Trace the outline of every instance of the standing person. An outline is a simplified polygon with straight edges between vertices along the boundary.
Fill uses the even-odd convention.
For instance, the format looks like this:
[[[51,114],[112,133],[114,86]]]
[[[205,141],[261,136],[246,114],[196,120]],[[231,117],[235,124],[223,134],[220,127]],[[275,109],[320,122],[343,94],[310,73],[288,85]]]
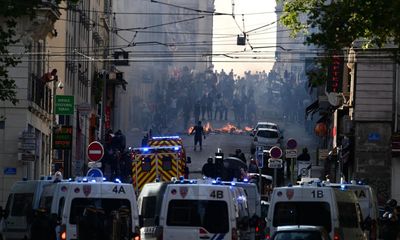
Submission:
[[[310,161],[310,156],[308,152],[308,149],[307,148],[303,148],[302,153],[303,154],[300,154],[297,158],[297,160],[304,161]]]
[[[259,170],[256,160],[252,158],[250,161],[248,168],[248,172],[251,173],[259,173]]]
[[[194,109],[194,116],[195,122],[199,121],[200,119],[201,108],[201,104],[200,100],[198,100],[195,102]]]
[[[197,125],[193,127],[192,131],[189,133],[192,134],[194,133],[194,151],[196,151],[196,147],[198,142],[200,147],[200,152],[202,149],[202,137],[206,138],[204,129],[201,121],[200,122],[199,120]]]
[[[207,118],[209,121],[212,120],[213,110],[213,98],[211,94],[209,93],[208,92],[206,103],[207,101],[206,106]]]
[[[207,96],[208,95],[204,94],[203,95],[200,101],[201,101],[201,120],[205,120],[205,116],[207,111]]]
[[[216,168],[214,162],[213,164],[213,159],[211,156],[207,159],[207,163],[204,164],[202,168],[202,175],[211,178],[215,178],[216,176]]]

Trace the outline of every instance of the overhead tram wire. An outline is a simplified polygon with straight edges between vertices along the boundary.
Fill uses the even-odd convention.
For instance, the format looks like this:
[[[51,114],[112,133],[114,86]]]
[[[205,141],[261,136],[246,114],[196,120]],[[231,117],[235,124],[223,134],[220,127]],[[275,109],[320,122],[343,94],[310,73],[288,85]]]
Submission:
[[[113,15],[113,14],[120,15],[187,15],[192,16],[197,14],[195,13],[180,13],[158,12],[120,12],[110,11],[90,10],[84,10],[84,12],[99,13]],[[220,12],[208,11],[198,9],[188,8],[187,9],[181,6],[176,5],[172,6],[178,8],[183,8],[190,11],[199,12],[203,12],[198,14],[199,15],[213,15],[217,16],[232,15],[229,13],[224,13]],[[267,12],[256,12],[244,13],[242,14],[249,15],[259,15],[274,14],[284,12],[282,11],[269,11]],[[82,10],[69,7],[60,7],[58,8],[62,10],[71,11],[82,12]],[[157,2],[163,4],[165,3]]]
[[[205,18],[203,17],[205,16],[199,16],[201,17],[197,17],[176,21],[160,24],[147,26],[143,27],[127,28],[117,28],[112,30],[115,31],[130,31],[145,30],[151,28],[159,27],[167,25],[175,24],[184,22],[196,20]]]

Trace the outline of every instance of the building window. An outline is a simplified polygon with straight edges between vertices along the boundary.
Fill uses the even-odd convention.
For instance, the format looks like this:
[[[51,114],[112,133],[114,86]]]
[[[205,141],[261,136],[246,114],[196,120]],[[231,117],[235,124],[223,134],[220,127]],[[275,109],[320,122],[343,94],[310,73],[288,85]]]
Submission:
[[[0,129],[5,129],[5,120],[0,120]]]

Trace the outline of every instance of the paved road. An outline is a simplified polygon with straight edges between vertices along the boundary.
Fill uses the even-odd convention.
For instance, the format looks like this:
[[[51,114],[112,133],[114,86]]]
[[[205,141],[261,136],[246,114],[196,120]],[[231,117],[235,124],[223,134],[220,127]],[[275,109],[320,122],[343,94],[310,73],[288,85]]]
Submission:
[[[193,151],[194,145],[194,141],[193,136],[190,136],[186,133],[182,133],[182,131],[177,131],[171,135],[179,134],[182,138],[187,152],[187,156],[190,156],[192,160],[192,164],[189,166],[192,173],[189,177],[193,178],[200,177],[200,174],[202,166],[206,161],[209,156],[213,156],[217,150],[217,148],[221,148],[225,155],[233,154],[238,147],[246,154],[246,157],[249,161],[250,153],[250,145],[253,138],[248,134],[212,133],[208,134],[205,140],[203,140],[203,151]],[[272,120],[279,124],[284,133],[284,143],[286,143],[287,139],[292,138],[296,139],[298,143],[298,151],[300,154],[302,147],[307,147],[309,150],[313,164],[314,166],[316,162],[316,157],[317,139],[313,135],[306,133],[304,126],[300,124],[291,122],[284,122],[277,119]],[[132,142],[135,147],[139,146],[143,133],[138,131],[128,139]],[[219,129],[229,123],[226,121],[211,121],[210,123],[214,129]],[[320,177],[320,173],[321,167],[313,167],[313,177]]]

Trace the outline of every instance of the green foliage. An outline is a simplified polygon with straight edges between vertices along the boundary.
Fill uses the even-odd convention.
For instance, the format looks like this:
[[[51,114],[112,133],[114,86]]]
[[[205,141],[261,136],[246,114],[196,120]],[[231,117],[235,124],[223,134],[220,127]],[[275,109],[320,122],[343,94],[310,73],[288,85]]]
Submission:
[[[306,34],[306,44],[314,44],[323,48],[331,50],[339,50],[350,46],[356,40],[364,40],[364,48],[381,47],[388,43],[393,43],[397,45],[400,43],[400,16],[398,13],[400,10],[400,1],[396,0],[334,0],[330,1],[318,0],[290,0],[284,2],[284,13],[282,14],[281,21],[285,26],[292,30],[292,34],[295,35],[299,32]],[[304,13],[307,17],[306,21],[302,22],[300,17]],[[314,28],[317,31],[309,31]]]
[[[13,67],[20,63],[19,58],[9,54],[8,47],[19,42],[19,40],[16,35],[15,27],[19,17],[26,16],[33,18],[35,15],[35,10],[42,2],[42,0],[0,0],[0,64],[0,101],[11,101],[14,105],[19,101],[16,97],[16,86],[15,82],[8,74],[8,68]],[[79,2],[79,0],[69,0],[69,2],[75,3]],[[56,0],[57,4],[63,0]]]
[[[306,37],[305,44],[309,45],[313,44],[325,50],[325,57],[318,59],[319,71],[314,71],[308,74],[310,82],[314,84],[319,84],[324,83],[326,74],[326,67],[334,52],[343,50],[351,47],[355,40],[361,40],[363,49],[374,48],[381,48],[388,44],[393,44],[398,48],[392,51],[399,53],[400,35],[400,0],[291,0],[277,0],[278,4],[282,1],[283,5],[283,12],[280,21],[284,25],[291,31],[291,37],[302,33]]]

